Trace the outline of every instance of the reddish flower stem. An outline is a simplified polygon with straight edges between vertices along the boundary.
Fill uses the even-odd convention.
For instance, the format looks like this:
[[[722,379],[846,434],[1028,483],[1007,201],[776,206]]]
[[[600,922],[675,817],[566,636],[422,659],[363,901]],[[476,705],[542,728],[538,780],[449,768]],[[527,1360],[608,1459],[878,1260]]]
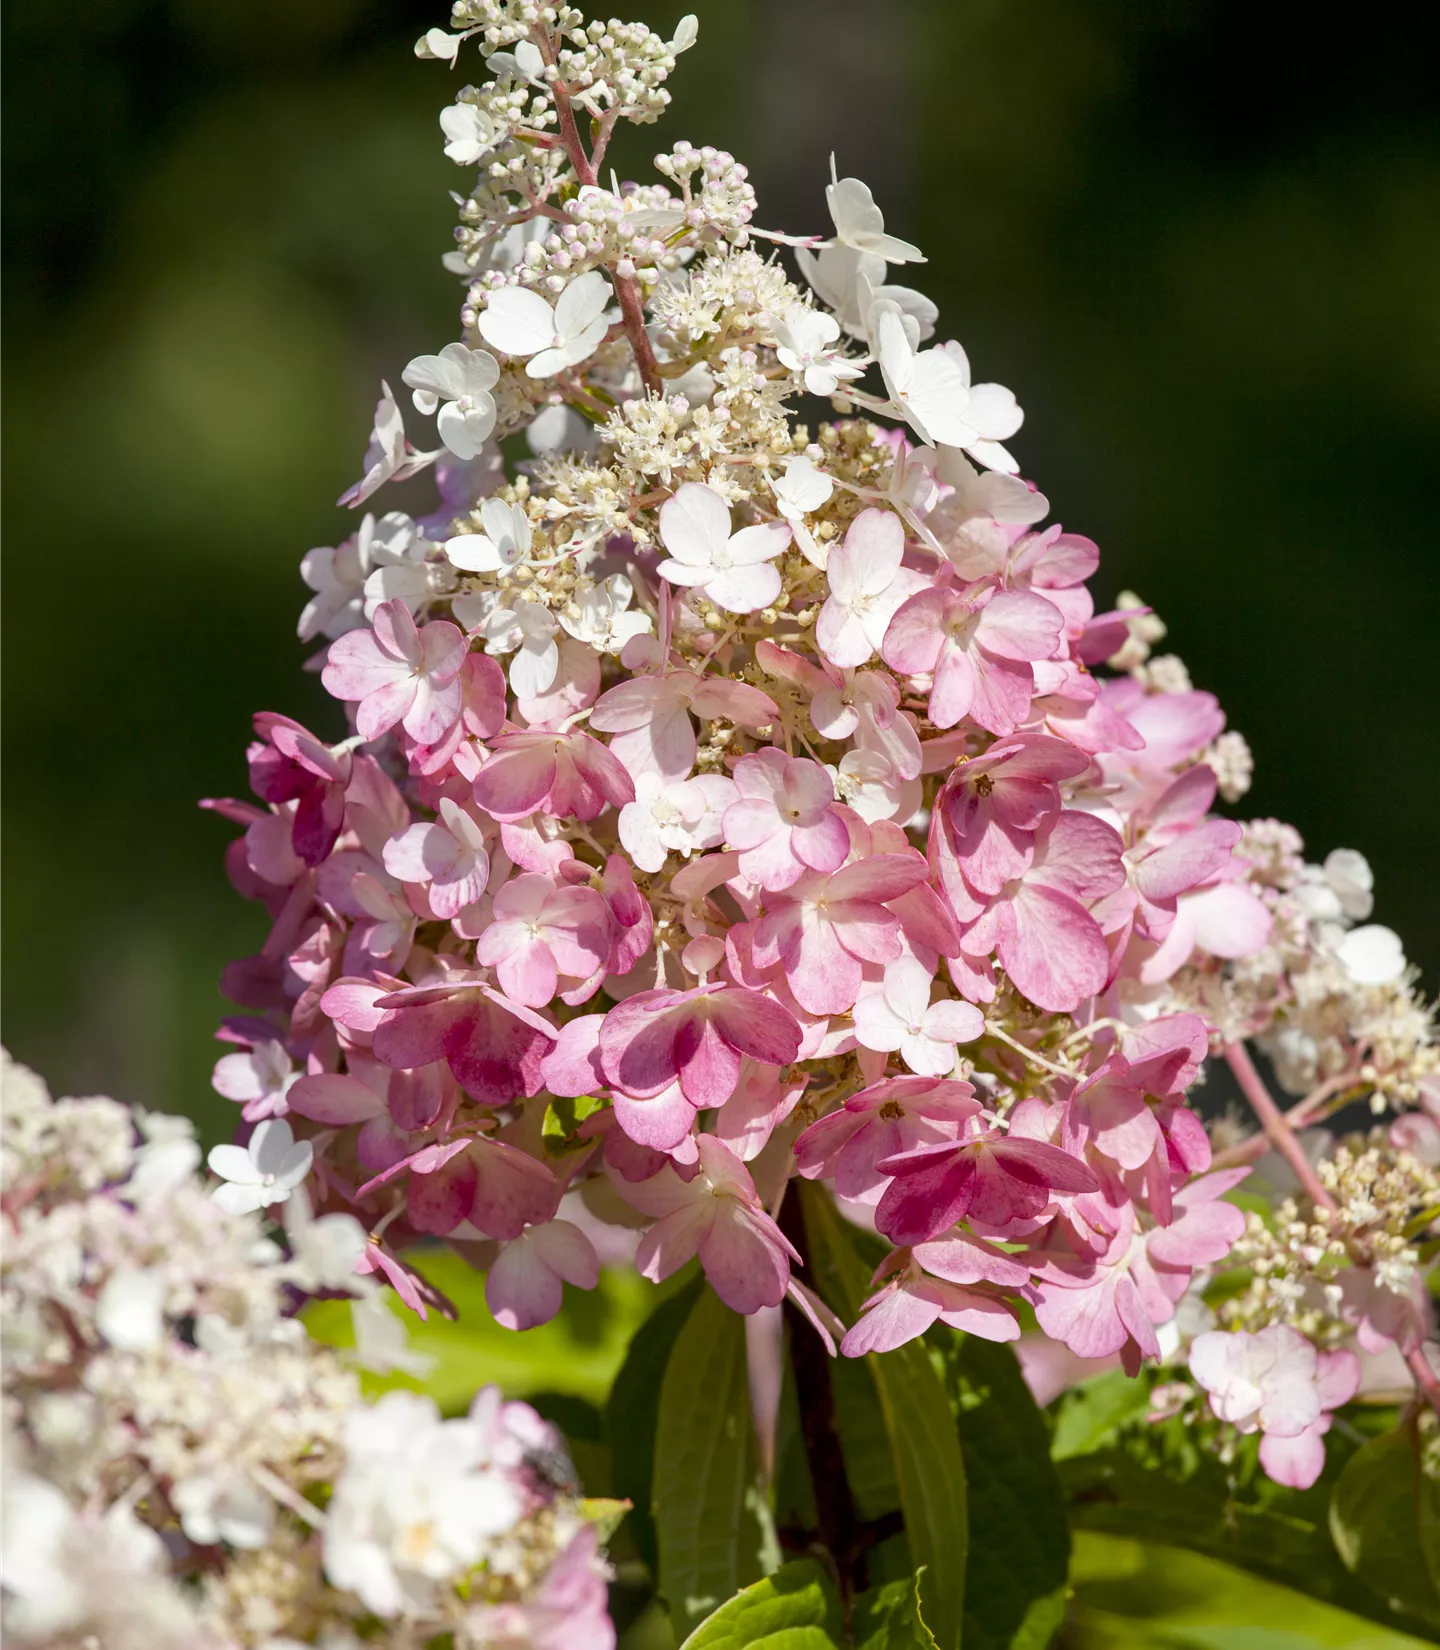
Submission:
[[[1342,1092],[1360,1082],[1355,1073],[1347,1073],[1328,1080],[1283,1113],[1284,1119],[1291,1131],[1296,1130],[1322,1118],[1330,1111],[1348,1103],[1351,1097]],[[1273,1148],[1273,1140],[1263,1132],[1247,1138],[1215,1155],[1212,1167],[1218,1169],[1252,1163]]]
[[[1423,1346],[1417,1346],[1406,1354],[1406,1360],[1420,1394],[1436,1413],[1440,1415],[1440,1381],[1425,1354]]]
[[[1225,1047],[1224,1054],[1230,1068],[1274,1148],[1280,1152],[1295,1173],[1303,1189],[1316,1205],[1332,1212],[1337,1208],[1333,1199],[1321,1183],[1282,1112],[1271,1097],[1244,1044],[1236,1043]]]
[[[635,280],[612,271],[612,279],[620,306],[626,333],[630,341],[643,384],[648,394],[661,394],[661,381],[655,356],[645,325],[640,294]],[[597,180],[596,168],[581,139],[568,89],[557,79],[549,87],[555,105],[562,142],[582,185],[593,186]],[[549,63],[554,61],[553,46],[548,37],[539,44]],[[603,153],[603,146],[596,153]]]

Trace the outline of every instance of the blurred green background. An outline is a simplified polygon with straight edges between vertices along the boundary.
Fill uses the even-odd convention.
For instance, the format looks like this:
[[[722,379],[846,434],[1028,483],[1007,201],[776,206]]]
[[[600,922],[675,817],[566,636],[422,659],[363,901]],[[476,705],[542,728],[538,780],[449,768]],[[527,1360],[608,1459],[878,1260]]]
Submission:
[[[1258,783],[1243,808],[1293,819],[1318,857],[1341,843],[1364,850],[1378,874],[1377,918],[1397,926],[1432,986],[1440,963],[1440,900],[1434,866],[1437,778],[1434,518],[1440,490],[1440,151],[1431,16],[1378,7],[1341,33],[1275,8],[1197,0],[698,0],[702,40],[674,77],[677,113],[621,153],[627,175],[680,136],[728,146],[750,165],[766,227],[821,230],[827,154],[872,183],[893,227],[929,252],[919,278],[983,376],[1012,385],[1029,413],[1017,450],[1064,522],[1102,544],[1101,599],[1133,586],[1169,621],[1170,641],[1254,745]],[[456,285],[439,270],[461,174],[443,157],[436,115],[460,81],[410,50],[445,5],[358,0],[25,0],[6,11],[6,201],[5,930],[7,1042],[64,1090],[95,1088],[199,1117],[217,1134],[234,1114],[207,1089],[221,965],[258,946],[263,919],[231,894],[220,867],[227,827],[194,809],[198,796],[242,792],[249,713],[270,707],[338,731],[294,638],[300,554],[350,530],[331,502],[357,474],[379,378],[455,336]],[[642,0],[645,20],[666,28],[686,6]]]

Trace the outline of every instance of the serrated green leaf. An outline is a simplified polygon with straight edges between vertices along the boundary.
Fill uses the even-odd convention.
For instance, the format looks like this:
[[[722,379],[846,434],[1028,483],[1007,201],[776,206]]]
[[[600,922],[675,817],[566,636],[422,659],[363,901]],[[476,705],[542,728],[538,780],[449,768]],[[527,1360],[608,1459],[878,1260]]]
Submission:
[[[1149,1388],[1147,1383],[1127,1376],[1119,1369],[1080,1382],[1057,1399],[1051,1409],[1054,1425],[1051,1447],[1052,1458],[1058,1462],[1089,1453],[1112,1444],[1119,1427],[1148,1409]]]
[[[967,1548],[966,1494],[964,1464],[948,1398],[924,1343],[912,1342],[889,1353],[868,1357],[889,1439],[912,1563],[925,1574],[921,1584],[925,1615],[940,1650],[956,1650],[961,1641]],[[847,1227],[823,1188],[801,1181],[800,1192],[815,1279],[836,1309],[852,1320],[868,1291],[870,1271]]]
[[[852,1618],[852,1637],[857,1650],[937,1650],[936,1642],[921,1614],[920,1593],[921,1571],[911,1577],[901,1578],[866,1593],[855,1600]]]
[[[1421,1650],[1422,1641],[1206,1556],[1162,1545],[1077,1531],[1071,1576],[1074,1594],[1065,1633],[1066,1650]]]
[[[660,1389],[651,1502],[659,1546],[658,1586],[680,1631],[687,1631],[759,1574],[760,1531],[745,1504],[754,1469],[744,1320],[705,1286],[675,1341]]]
[[[964,1635],[965,1650],[1005,1650],[1024,1644],[1040,1650],[1063,1618],[1070,1545],[1062,1488],[1049,1452],[1050,1436],[1011,1348],[939,1327],[926,1337],[944,1360],[945,1388],[953,1409],[965,1463],[969,1509],[969,1566],[979,1584],[967,1588]]]
[[[698,1625],[682,1645],[680,1650],[746,1650],[760,1646],[767,1650],[834,1650],[844,1642],[840,1599],[828,1575],[815,1560],[795,1561],[744,1589]]]
[[[653,1577],[658,1574],[658,1546],[651,1507],[655,1445],[662,1381],[674,1345],[701,1294],[704,1283],[698,1276],[658,1306],[633,1334],[625,1359],[614,1380],[605,1411],[605,1431],[611,1447],[613,1491],[617,1496],[629,1499],[633,1506],[627,1524],[641,1558]]]
[[[1413,1422],[1372,1440],[1354,1452],[1337,1481],[1329,1508],[1329,1526],[1335,1545],[1347,1567],[1394,1609],[1410,1611],[1428,1621],[1440,1623],[1440,1596],[1436,1589],[1434,1556],[1440,1543],[1440,1485],[1422,1470],[1420,1437]]]

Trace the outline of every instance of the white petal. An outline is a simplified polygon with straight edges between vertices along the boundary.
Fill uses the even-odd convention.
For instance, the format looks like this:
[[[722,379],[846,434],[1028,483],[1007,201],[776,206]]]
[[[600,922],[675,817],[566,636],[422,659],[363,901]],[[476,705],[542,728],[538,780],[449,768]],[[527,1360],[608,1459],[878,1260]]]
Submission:
[[[875,203],[870,189],[859,179],[845,177],[827,187],[826,198],[839,239],[848,246],[880,257],[890,262],[925,261],[917,247],[884,233],[883,215]]]
[[[450,34],[439,28],[432,28],[416,42],[414,50],[416,56],[423,59],[448,61],[454,63],[461,41],[460,36]]]
[[[903,1059],[910,1070],[917,1075],[941,1077],[950,1074],[954,1064],[954,1045],[939,1042],[926,1036],[907,1035],[901,1044],[900,1051]]]
[[[602,313],[611,297],[611,287],[599,270],[592,270],[571,283],[561,294],[555,306],[555,331],[568,341],[585,332]]]
[[[526,439],[532,453],[538,456],[551,456],[568,452],[589,453],[596,445],[593,426],[567,405],[558,404],[543,409],[526,429]]]
[[[216,1188],[211,1195],[213,1201],[229,1213],[237,1215],[256,1211],[265,1205],[267,1193],[258,1185],[245,1185],[226,1183]]]
[[[560,345],[542,350],[529,361],[526,368],[526,374],[533,379],[544,379],[564,370],[572,363],[567,347]]]
[[[482,392],[481,396],[473,397],[477,404],[463,411],[455,402],[448,402],[441,409],[437,419],[437,433],[447,449],[459,459],[469,461],[477,457],[485,441],[494,429],[496,418],[496,410],[493,400]]]
[[[278,1173],[295,1143],[290,1123],[282,1118],[264,1120],[256,1128],[248,1144],[248,1149],[253,1162],[262,1175]]]
[[[602,314],[590,322],[584,329],[567,339],[563,351],[569,364],[577,365],[591,357],[603,342],[609,327],[608,318]]]
[[[853,1013],[857,1039],[863,1047],[882,1052],[894,1051],[900,1047],[907,1034],[906,1028],[879,991],[873,991],[860,997],[855,1005]]]
[[[665,547],[678,561],[693,567],[706,567],[713,564],[717,552],[730,541],[730,509],[718,492],[702,483],[685,483],[662,507],[660,514],[660,537]]]
[[[468,534],[455,537],[446,541],[444,548],[447,559],[458,569],[473,572],[498,572],[504,564],[498,551],[489,538],[482,534]]]
[[[527,699],[539,697],[553,685],[558,670],[559,648],[551,637],[542,640],[528,637],[510,665],[509,678],[512,690],[518,698]]]
[[[738,566],[714,575],[706,584],[706,594],[719,609],[734,613],[746,613],[768,606],[779,595],[782,585],[780,573],[768,562]]]
[[[1339,945],[1338,954],[1343,967],[1353,980],[1362,985],[1380,985],[1394,982],[1404,974],[1406,963],[1401,940],[1394,931],[1382,925],[1367,925],[1352,930]]]
[[[244,1148],[230,1144],[213,1147],[207,1160],[210,1169],[224,1180],[242,1185],[258,1184],[261,1174],[249,1152]]]
[[[464,374],[459,364],[443,353],[439,355],[423,355],[412,359],[402,372],[402,381],[412,389],[443,398],[455,398],[464,392]]]
[[[289,1188],[293,1188],[303,1181],[310,1171],[313,1161],[313,1144],[307,1140],[298,1143],[287,1153],[279,1169],[275,1171],[277,1182]]]
[[[898,1018],[908,1025],[922,1022],[929,1005],[931,979],[923,965],[913,958],[901,958],[888,965],[885,972],[883,991],[884,999]]]
[[[111,1345],[123,1351],[141,1352],[159,1345],[164,1333],[164,1282],[159,1272],[130,1269],[114,1272],[104,1285],[97,1300],[96,1323],[101,1333]]]
[[[554,312],[549,304],[534,291],[516,286],[509,286],[492,293],[477,323],[481,335],[494,347],[512,356],[530,356],[552,345],[556,332]]]
[[[1018,475],[1020,465],[1000,442],[985,440],[973,440],[965,444],[966,450],[976,461],[987,468],[1009,475]]]

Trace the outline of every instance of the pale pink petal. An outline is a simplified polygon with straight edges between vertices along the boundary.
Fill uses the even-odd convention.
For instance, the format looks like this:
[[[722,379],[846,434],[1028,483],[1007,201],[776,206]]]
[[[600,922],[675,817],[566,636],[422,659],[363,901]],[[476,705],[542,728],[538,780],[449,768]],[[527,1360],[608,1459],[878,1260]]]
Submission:
[[[841,1344],[842,1355],[852,1358],[890,1351],[924,1334],[941,1314],[938,1292],[920,1287],[897,1286],[882,1294],[846,1334]]]
[[[688,1199],[678,1208],[662,1217],[642,1237],[637,1249],[635,1263],[638,1274],[654,1282],[662,1282],[697,1254],[702,1240],[708,1233],[716,1218],[715,1200],[708,1195],[698,1200]]]
[[[697,1250],[708,1280],[722,1300],[736,1311],[749,1314],[765,1306],[779,1306],[790,1279],[788,1248],[773,1221],[761,1211],[749,1209],[731,1199],[720,1199],[718,1216],[700,1242]]]
[[[1329,1430],[1329,1417],[1325,1416],[1293,1437],[1281,1437],[1267,1434],[1260,1440],[1259,1457],[1261,1465],[1271,1479],[1292,1489],[1303,1490],[1310,1488],[1320,1476],[1325,1464],[1324,1434]]]
[[[496,1321],[506,1328],[518,1331],[535,1327],[554,1319],[564,1301],[562,1280],[535,1243],[532,1228],[504,1246],[487,1274],[485,1288],[486,1303]]]

